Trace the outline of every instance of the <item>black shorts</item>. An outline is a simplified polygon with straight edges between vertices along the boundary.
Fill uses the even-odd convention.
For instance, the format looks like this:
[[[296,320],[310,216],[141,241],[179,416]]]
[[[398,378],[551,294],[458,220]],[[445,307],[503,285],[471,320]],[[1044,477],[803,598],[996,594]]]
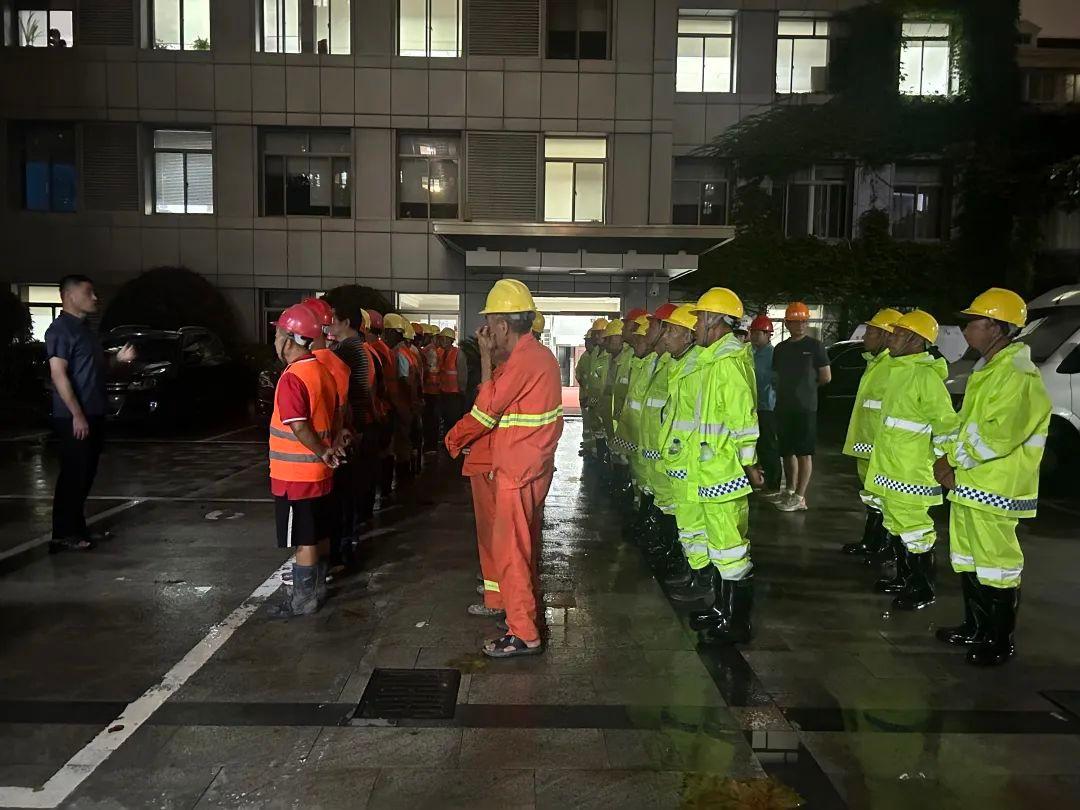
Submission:
[[[280,496],[275,496],[275,512],[278,547],[287,548],[316,545],[320,541],[329,538],[334,526],[334,503],[331,494],[317,498],[293,500]]]
[[[790,411],[775,411],[778,448],[780,456],[813,456],[816,450],[817,424],[817,414],[813,411],[790,410]]]

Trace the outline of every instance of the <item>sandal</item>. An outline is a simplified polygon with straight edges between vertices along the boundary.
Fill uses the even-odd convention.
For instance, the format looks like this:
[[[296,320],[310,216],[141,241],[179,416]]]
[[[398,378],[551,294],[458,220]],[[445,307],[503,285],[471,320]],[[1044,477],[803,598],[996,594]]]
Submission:
[[[490,608],[481,603],[477,604],[471,604],[467,609],[467,613],[470,615],[484,617],[501,617],[505,615],[505,610],[497,608]]]
[[[488,642],[481,650],[484,655],[493,658],[508,658],[527,655],[537,655],[543,653],[543,645],[539,644],[535,647],[530,647],[521,639],[513,635],[508,634]]]

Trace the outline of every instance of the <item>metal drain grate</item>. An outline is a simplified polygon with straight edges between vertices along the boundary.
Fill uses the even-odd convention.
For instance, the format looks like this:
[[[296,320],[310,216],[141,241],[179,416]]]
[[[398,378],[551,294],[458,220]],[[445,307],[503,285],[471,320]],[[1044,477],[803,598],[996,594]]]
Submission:
[[[460,680],[460,671],[455,669],[374,669],[353,717],[368,719],[450,719],[454,717]]]

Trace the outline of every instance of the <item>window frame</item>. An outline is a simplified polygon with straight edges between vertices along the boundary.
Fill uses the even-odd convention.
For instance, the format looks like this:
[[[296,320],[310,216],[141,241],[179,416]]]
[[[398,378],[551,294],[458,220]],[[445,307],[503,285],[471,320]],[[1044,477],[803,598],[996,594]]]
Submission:
[[[19,123],[9,129],[9,150],[13,134],[17,139],[19,182],[18,210],[23,214],[38,215],[69,215],[79,213],[82,198],[81,131],[78,125],[61,121],[29,121]],[[53,190],[51,186],[53,175],[53,166],[57,162],[55,153],[50,152],[48,165],[49,205],[47,209],[28,208],[28,186],[26,176],[29,149],[27,141],[32,132],[39,129],[67,130],[71,136],[72,152],[71,166],[74,172],[74,196],[70,211],[53,207]]]
[[[431,46],[432,18],[432,0],[425,0],[425,45],[423,54],[402,54],[401,37],[401,30],[403,17],[401,11],[401,0],[397,0],[396,5],[395,48],[395,56],[410,58],[427,58],[432,59],[461,58],[465,53],[464,37],[465,33],[465,15],[464,0],[456,0],[457,11],[456,16],[456,28],[457,32],[456,43],[456,53],[450,56],[433,55]]]
[[[150,152],[151,164],[150,171],[151,185],[150,189],[151,211],[153,215],[199,216],[213,216],[216,211],[215,201],[217,184],[215,176],[214,145],[215,140],[213,128],[199,129],[179,129],[175,127],[153,127],[150,132]],[[157,189],[158,185],[157,154],[178,154],[183,155],[184,208],[182,212],[158,210]],[[188,210],[188,157],[192,154],[202,154],[209,155],[211,159],[211,210],[207,212],[192,212]],[[155,134],[160,131],[193,132],[209,134],[211,143],[208,149],[173,147],[157,148],[155,141]]]
[[[260,217],[309,217],[339,219],[352,219],[355,206],[352,163],[354,158],[354,147],[351,130],[339,128],[272,127],[260,130],[260,152],[259,156],[260,176]],[[329,210],[328,214],[297,213],[289,214],[288,209],[288,158],[324,158],[330,161],[330,173],[331,181]],[[267,157],[279,157],[283,159],[282,188],[283,211],[279,214],[266,214],[267,187],[266,178]],[[333,189],[334,163],[338,158],[348,160],[349,186],[349,207],[347,215],[334,215]],[[303,133],[307,140],[308,150],[297,152],[266,152],[266,136],[277,133]],[[349,142],[349,153],[311,152],[311,135],[319,132],[334,133],[348,136]]]
[[[899,241],[933,243],[947,240],[951,218],[951,186],[947,172],[943,166],[934,166],[938,171],[938,182],[897,182],[896,175],[901,167],[918,167],[920,164],[901,164],[893,166],[893,181],[890,187],[889,231],[893,238]],[[913,195],[917,198],[921,189],[940,189],[940,209],[936,218],[937,236],[919,236],[917,232],[920,219],[926,219],[925,213],[921,218],[917,211],[913,209],[912,228],[912,235],[900,234],[896,232],[897,221],[895,217],[895,198],[900,189],[911,189]]]
[[[675,213],[675,184],[694,184],[697,189],[698,201],[696,211],[696,223],[678,223],[682,225],[690,225],[700,227],[715,227],[730,224],[732,195],[733,167],[730,162],[724,162],[723,167],[725,176],[721,178],[695,177],[680,178],[676,176],[680,160],[694,160],[693,164],[683,163],[697,168],[701,159],[691,155],[678,155],[673,158],[672,171],[672,220],[674,225]],[[723,198],[724,212],[723,221],[719,223],[702,223],[702,218],[704,202],[704,186],[709,183],[717,184],[722,183],[724,187]]]
[[[429,221],[434,218],[431,215],[431,190],[427,189],[427,215],[423,217],[406,217],[401,214],[402,194],[402,186],[401,173],[403,161],[408,160],[417,161],[426,160],[429,178],[431,162],[452,162],[457,164],[457,188],[455,217],[438,217],[434,219],[457,221],[461,219],[463,186],[462,157],[463,140],[461,132],[450,131],[399,130],[396,133],[396,166],[398,177],[396,185],[395,218],[401,220]],[[441,139],[457,139],[457,156],[431,156],[404,154],[401,144],[403,137],[426,137],[432,140]]]
[[[806,180],[788,178],[784,187],[783,226],[785,238],[805,238],[809,237],[826,240],[845,240],[851,238],[853,214],[853,173],[851,164],[836,162],[812,163],[808,169],[810,177]],[[841,188],[845,189],[844,222],[841,235],[820,235],[816,233],[816,198],[822,188]],[[807,221],[810,226],[807,234],[792,236],[790,232],[790,222],[791,190],[792,186],[807,186],[810,192],[807,198]],[[819,168],[824,166],[838,166],[843,168],[846,176],[844,180],[819,179],[815,176]],[[830,220],[828,213],[832,208],[826,208],[825,222]],[[826,207],[831,202],[826,198]]]
[[[829,67],[832,47],[831,36],[832,27],[830,18],[825,16],[802,17],[789,15],[781,13],[777,19],[777,28],[776,39],[778,59],[779,59],[779,44],[782,39],[791,41],[791,56],[788,68],[788,90],[781,90],[779,84],[775,84],[775,92],[780,95],[805,95],[814,93],[813,87],[805,91],[793,89],[793,83],[795,60],[795,42],[799,40],[824,40],[826,44],[825,68]],[[813,34],[788,34],[780,33],[780,24],[786,21],[804,21],[813,23]],[[822,23],[826,26],[824,35],[817,34],[818,23]]]
[[[187,46],[187,41],[185,33],[185,0],[147,0],[147,22],[149,29],[149,50],[173,50],[190,53],[195,52],[203,53],[212,50],[212,32],[208,28],[206,41],[208,46],[205,50]],[[177,4],[178,10],[178,24],[180,36],[179,48],[175,49],[166,47],[160,49],[157,44],[156,13],[158,4],[164,2],[173,2]],[[206,0],[207,4],[207,19],[209,25],[210,19],[210,0]]]
[[[580,60],[585,59],[591,61],[610,61],[612,57],[612,37],[613,5],[612,0],[603,0],[605,7],[605,56],[599,57],[581,57],[582,11],[581,2],[575,0],[575,36],[574,45],[576,54],[572,57],[557,57],[551,55],[550,40],[550,0],[546,0],[543,4],[543,29],[544,39],[543,48],[544,58],[563,61]]]
[[[901,22],[901,33],[898,72],[903,62],[903,55],[905,48],[910,47],[909,43],[918,43],[920,55],[919,70],[919,91],[915,93],[906,93],[901,87],[902,78],[898,75],[898,88],[901,95],[906,95],[917,98],[950,97],[957,93],[957,72],[956,56],[953,44],[953,28],[950,23],[923,19],[908,19]],[[945,42],[948,46],[948,62],[947,91],[944,95],[924,93],[923,89],[925,77],[925,55],[927,42]],[[903,26],[908,24],[915,25],[945,25],[949,31],[943,36],[916,36],[903,34]]]
[[[543,222],[552,222],[560,224],[605,224],[607,212],[606,208],[608,200],[606,188],[609,176],[607,166],[610,145],[606,135],[591,135],[573,134],[565,135],[552,134],[544,135],[541,144],[543,150],[542,155],[543,198],[540,206],[543,213]],[[546,202],[548,197],[547,178],[547,166],[554,163],[564,164],[568,163],[572,165],[571,208],[571,218],[567,220],[549,220],[546,215]],[[598,164],[602,167],[601,190],[601,218],[597,220],[580,220],[576,219],[578,186],[578,164]],[[546,152],[547,140],[578,140],[603,141],[605,146],[605,154],[603,158],[558,157],[548,158]]]
[[[64,2],[60,0],[18,0],[11,5],[11,23],[14,29],[14,47],[32,49],[40,47],[47,49],[51,47],[48,43],[48,31],[53,27],[50,23],[51,15],[55,12],[63,12],[71,15],[71,21],[72,41],[66,44],[65,48],[69,49],[75,47],[78,40],[78,27],[79,20],[75,0]],[[46,42],[45,46],[35,46],[21,43],[22,37],[22,30],[19,20],[19,15],[21,11],[34,12],[42,12],[46,14],[45,25]]]
[[[257,52],[276,54],[307,54],[349,56],[353,53],[352,31],[353,19],[353,0],[327,0],[327,16],[328,22],[332,17],[333,3],[347,2],[349,6],[349,50],[335,53],[333,49],[332,24],[328,24],[326,34],[327,49],[325,54],[318,50],[319,37],[315,23],[314,0],[257,0],[257,29],[256,48]],[[278,42],[286,40],[285,31],[286,11],[289,5],[296,5],[298,50],[294,52],[280,49],[268,50],[266,46],[267,36],[265,6],[270,1],[274,2],[277,16],[276,34]],[[310,27],[305,27],[305,19],[310,19]],[[305,14],[305,7],[311,7],[310,14]]]
[[[695,10],[707,13],[688,13],[691,9],[680,9],[676,22],[676,48],[675,71],[676,93],[715,93],[732,94],[737,92],[736,76],[738,24],[738,15],[734,12],[711,13],[712,10]],[[678,44],[681,39],[702,39],[702,85],[700,90],[679,90],[678,85]],[[729,66],[729,81],[727,90],[705,89],[705,43],[710,39],[730,41]],[[731,24],[731,32],[727,34],[715,33],[682,33],[678,30],[681,20],[718,20],[729,20]]]

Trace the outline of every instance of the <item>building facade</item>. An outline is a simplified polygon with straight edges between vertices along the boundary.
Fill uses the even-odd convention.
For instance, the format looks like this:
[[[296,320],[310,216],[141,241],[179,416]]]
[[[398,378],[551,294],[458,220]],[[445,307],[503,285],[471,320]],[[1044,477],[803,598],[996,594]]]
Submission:
[[[467,329],[494,278],[519,277],[542,295],[616,297],[628,306],[654,306],[666,299],[668,280],[696,269],[699,256],[731,240],[730,195],[736,172],[693,153],[736,122],[776,104],[814,103],[826,97],[831,15],[859,0],[121,0],[0,0],[4,30],[0,107],[5,205],[0,208],[0,235],[7,247],[2,276],[34,304],[32,290],[68,272],[87,272],[108,289],[153,266],[185,266],[210,278],[236,307],[250,339],[260,339],[268,317],[299,296],[349,283],[369,284],[406,308],[455,316]],[[886,205],[892,213],[894,234],[913,239],[947,239],[951,222],[947,172],[931,163],[870,169],[840,163],[809,166],[784,188],[787,233],[846,239],[865,208]],[[914,20],[905,24],[900,89],[916,95],[947,94],[955,88],[947,27]],[[1045,63],[1062,76],[1031,81],[1041,103],[1080,101],[1066,47]]]

